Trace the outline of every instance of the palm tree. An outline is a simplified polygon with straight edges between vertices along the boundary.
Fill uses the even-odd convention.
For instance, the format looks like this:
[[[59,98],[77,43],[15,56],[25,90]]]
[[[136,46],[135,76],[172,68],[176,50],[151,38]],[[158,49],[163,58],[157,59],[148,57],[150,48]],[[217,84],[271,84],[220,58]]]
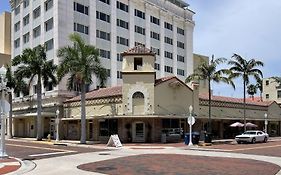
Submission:
[[[105,82],[107,77],[106,70],[102,66],[100,62],[99,56],[99,52],[94,46],[86,44],[84,40],[77,34],[71,34],[69,39],[73,42],[73,46],[69,46],[63,47],[59,49],[57,55],[61,60],[60,65],[58,68],[58,80],[61,81],[64,76],[68,74],[71,76],[68,78],[68,82],[67,84],[68,90],[75,90],[75,87],[80,87],[77,89],[81,90],[81,134],[80,143],[85,144],[86,142],[86,115],[85,102],[86,86],[92,84],[92,74],[96,75],[100,80],[101,82]]]
[[[7,87],[14,90],[14,93],[19,93],[28,94],[28,89],[27,85],[23,80],[21,77],[15,77],[12,72],[11,69],[11,67],[7,65],[6,68],[7,66],[6,80],[7,78]],[[8,137],[11,138],[13,137],[12,132],[12,93],[10,90],[9,95],[9,102],[10,106],[9,119],[8,117],[9,123],[8,121],[9,125]]]
[[[32,82],[37,80],[36,90],[37,96],[37,118],[36,116],[37,124],[37,137],[36,135],[37,140],[42,140],[42,120],[41,116],[42,108],[42,79],[43,81],[43,86],[46,87],[50,82],[53,86],[57,84],[57,80],[56,79],[55,74],[57,67],[58,66],[54,65],[52,61],[47,61],[45,47],[41,45],[38,46],[32,49],[28,48],[24,50],[23,51],[21,55],[17,56],[13,59],[12,64],[14,66],[18,66],[16,71],[15,72],[16,77],[26,78],[30,79],[28,84],[29,90],[32,83]]]
[[[222,82],[229,84],[235,89],[235,86],[231,79],[228,78],[230,77],[225,75],[230,75],[231,72],[229,70],[225,69],[221,69],[217,70],[218,65],[219,65],[225,62],[227,60],[224,58],[214,58],[214,55],[212,55],[212,59],[211,59],[210,63],[206,62],[204,62],[198,66],[199,67],[194,70],[194,74],[192,74],[186,78],[185,82],[189,82],[192,80],[207,80],[208,82],[209,89],[208,90],[209,111],[208,128],[208,132],[210,133],[212,132],[211,121],[211,82],[213,81],[217,83]]]
[[[257,92],[257,86],[253,84],[251,84],[247,86],[247,92],[252,98],[254,101],[254,96]]]
[[[263,82],[262,78],[258,78],[257,80],[256,87],[259,91],[260,93],[260,100],[263,101],[262,95],[263,91]]]
[[[264,65],[263,62],[253,59],[247,60],[243,58],[239,55],[238,54],[234,54],[232,57],[233,60],[231,60],[227,63],[230,65],[232,65],[232,67],[230,69],[233,73],[231,78],[243,77],[243,84],[244,96],[243,100],[244,106],[244,131],[246,131],[246,87],[249,83],[249,81],[250,77],[254,77],[254,79],[258,80],[262,78],[263,76],[262,71],[256,67],[262,66]]]

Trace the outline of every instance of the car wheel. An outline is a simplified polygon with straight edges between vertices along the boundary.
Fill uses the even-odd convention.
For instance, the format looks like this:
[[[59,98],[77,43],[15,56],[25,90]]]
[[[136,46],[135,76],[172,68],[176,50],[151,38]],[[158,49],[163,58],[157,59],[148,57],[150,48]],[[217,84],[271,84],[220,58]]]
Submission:
[[[266,136],[264,139],[264,143],[265,143],[269,140],[268,139]]]
[[[252,141],[253,144],[256,143],[256,138],[253,138]]]

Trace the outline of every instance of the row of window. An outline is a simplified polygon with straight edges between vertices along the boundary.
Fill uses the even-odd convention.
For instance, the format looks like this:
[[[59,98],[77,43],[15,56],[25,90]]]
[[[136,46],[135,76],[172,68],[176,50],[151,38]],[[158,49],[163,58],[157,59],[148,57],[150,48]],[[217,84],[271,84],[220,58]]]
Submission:
[[[46,51],[48,51],[54,48],[54,40],[52,39],[49,40],[45,42]],[[30,34],[29,32],[23,35],[23,44],[25,44],[29,42],[30,40]],[[20,38],[17,38],[14,42],[14,47],[16,48],[20,47]]]
[[[44,7],[45,11],[47,11],[53,7],[53,0],[46,0],[44,3]],[[38,7],[34,10],[33,11],[33,15],[34,19],[35,19],[40,16],[41,12],[41,8],[40,6]],[[23,8],[27,8],[28,7],[30,3],[29,0],[23,0]],[[15,16],[19,14],[20,12],[20,6],[17,6],[15,9],[14,14],[15,12]]]
[[[281,97],[281,91],[279,91],[281,90],[277,91],[277,98],[280,99]],[[270,95],[268,94],[266,94],[266,99],[269,99],[270,97]]]
[[[81,33],[83,33],[88,35],[89,33],[89,27],[78,23],[74,23],[74,31]]]

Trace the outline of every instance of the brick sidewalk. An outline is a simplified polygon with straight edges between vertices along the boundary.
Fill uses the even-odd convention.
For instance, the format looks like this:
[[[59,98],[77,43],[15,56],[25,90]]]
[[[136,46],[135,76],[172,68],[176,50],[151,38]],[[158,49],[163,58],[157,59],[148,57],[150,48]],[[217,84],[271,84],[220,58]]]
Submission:
[[[280,169],[280,167],[274,164],[269,163],[260,161],[243,159],[229,158],[208,157],[202,156],[179,155],[177,154],[143,154],[145,155],[132,156],[102,161],[94,163],[89,163],[77,166],[78,168],[86,171],[95,172],[113,175],[132,175],[130,174],[139,175],[171,175],[175,174],[180,175],[197,175],[201,174],[212,175],[266,175],[275,175]]]
[[[21,166],[20,162],[16,159],[14,158],[8,157],[10,158],[0,159],[0,174],[5,174],[13,172],[19,169]]]

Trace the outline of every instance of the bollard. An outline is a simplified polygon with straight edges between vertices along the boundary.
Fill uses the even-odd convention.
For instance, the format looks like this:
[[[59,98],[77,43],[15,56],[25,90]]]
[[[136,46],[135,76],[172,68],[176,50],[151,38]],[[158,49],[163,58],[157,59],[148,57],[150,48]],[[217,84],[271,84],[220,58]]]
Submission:
[[[47,141],[50,142],[51,142],[51,135],[49,133],[47,136]]]

